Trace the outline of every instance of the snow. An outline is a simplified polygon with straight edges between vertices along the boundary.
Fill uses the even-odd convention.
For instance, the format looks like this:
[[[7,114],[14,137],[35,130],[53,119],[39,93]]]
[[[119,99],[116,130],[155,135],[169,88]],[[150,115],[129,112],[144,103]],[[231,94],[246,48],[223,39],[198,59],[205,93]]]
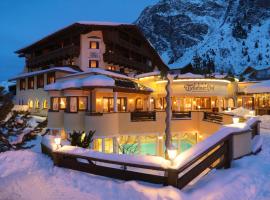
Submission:
[[[204,78],[204,76],[202,75],[190,73],[187,73],[183,74],[178,74],[177,77],[180,78]]]
[[[170,161],[167,160],[162,157],[155,156],[135,155],[129,156],[131,155],[121,154],[108,154],[91,150],[92,149],[86,149],[78,147],[72,146],[67,146],[67,145],[60,148],[56,151],[69,154],[73,154],[77,155],[86,156],[94,158],[98,158],[106,160],[124,162],[143,165],[159,167],[168,168],[170,165]]]
[[[252,93],[250,94],[257,93],[270,93],[270,80],[266,80],[268,81],[263,81],[259,83],[257,83],[253,85],[248,86],[245,90],[246,93]]]
[[[260,123],[261,128],[270,129],[270,115],[262,115],[264,116],[258,116],[258,117],[261,121],[261,125]]]
[[[135,78],[139,78],[138,79],[152,76],[156,76],[160,75],[161,72],[159,71],[152,71],[154,72],[150,72],[141,74],[135,76]]]
[[[250,114],[251,110],[241,107],[234,109],[230,111],[224,111],[224,113],[231,114],[236,116],[243,117],[250,116]]]
[[[255,153],[259,152],[262,146],[263,142],[262,137],[260,135],[256,135],[252,140],[252,153]]]
[[[12,145],[15,145],[21,143],[22,143],[24,136],[28,135],[29,134],[33,131],[33,128],[26,128],[21,132],[23,133],[19,134],[16,138],[15,137],[13,141],[10,141],[11,146]],[[11,138],[8,139],[11,140]]]
[[[79,22],[75,22],[77,23],[85,25],[98,25],[105,26],[103,25],[108,26],[114,26],[127,25],[134,26],[133,24],[123,23],[110,22],[98,21],[77,21]]]
[[[242,200],[251,199],[262,200],[266,200],[270,199],[270,130],[262,129],[263,148],[259,154],[249,156],[233,161],[231,168],[226,170],[214,170],[195,183],[188,186],[182,190],[177,189],[169,186],[165,187],[158,185],[141,182],[116,180],[72,170],[61,168],[54,166],[52,160],[39,152],[35,152],[30,150],[10,151],[0,154],[0,200],[14,199],[19,200],[50,200],[54,199],[61,200],[73,200],[71,199],[82,200],[125,199],[136,199],[141,200],[146,199],[157,200],[166,199],[171,200],[175,199],[184,200],[213,200],[217,199],[222,200],[229,200],[233,199]]]
[[[115,80],[110,77],[103,75],[91,75],[85,78],[74,78],[66,80],[62,80],[55,83],[50,84],[45,86],[45,90],[61,90],[71,88],[92,87],[90,86],[100,87],[111,87],[115,86]]]
[[[11,78],[11,79],[8,80],[10,81],[18,79],[23,78],[24,78],[37,75],[50,72],[55,71],[62,71],[71,73],[75,73],[79,72],[69,67],[55,67],[53,68],[52,68],[44,70],[35,71],[33,72],[23,73]]]
[[[14,108],[13,106],[12,111],[28,111],[28,105],[14,105]]]
[[[132,80],[134,79],[130,77],[125,75],[110,71],[104,70],[106,69],[98,68],[88,68],[87,71],[83,72],[81,72],[74,74],[67,75],[61,78],[65,78],[75,76],[89,74],[100,74],[109,76],[119,78],[128,79]],[[61,79],[60,77],[59,79]]]

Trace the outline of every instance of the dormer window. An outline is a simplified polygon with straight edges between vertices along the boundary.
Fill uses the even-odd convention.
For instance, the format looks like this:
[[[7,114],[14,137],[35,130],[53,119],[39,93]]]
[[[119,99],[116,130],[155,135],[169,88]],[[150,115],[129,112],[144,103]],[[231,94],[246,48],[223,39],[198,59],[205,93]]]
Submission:
[[[92,49],[99,49],[99,42],[95,41],[90,41],[89,44],[89,48]]]

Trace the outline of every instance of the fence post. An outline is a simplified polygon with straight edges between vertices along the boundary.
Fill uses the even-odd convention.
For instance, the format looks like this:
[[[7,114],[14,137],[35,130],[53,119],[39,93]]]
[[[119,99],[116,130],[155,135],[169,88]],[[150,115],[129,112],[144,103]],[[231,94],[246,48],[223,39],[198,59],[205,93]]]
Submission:
[[[167,179],[165,185],[169,185],[171,186],[178,187],[178,173],[177,171],[172,169],[169,169],[165,171],[165,175]]]
[[[224,156],[224,168],[227,169],[231,167],[231,162],[233,158],[233,134],[229,136],[228,141],[227,139],[225,143],[226,147],[226,152]]]

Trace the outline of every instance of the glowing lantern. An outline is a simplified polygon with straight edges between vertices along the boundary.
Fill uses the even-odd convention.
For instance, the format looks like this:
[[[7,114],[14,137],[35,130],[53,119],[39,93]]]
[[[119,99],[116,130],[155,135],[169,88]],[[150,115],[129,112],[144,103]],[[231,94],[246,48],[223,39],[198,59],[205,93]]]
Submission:
[[[57,146],[58,149],[61,145],[61,138],[60,137],[56,137],[54,140],[54,141]]]
[[[233,123],[235,124],[239,123],[240,119],[239,117],[233,117]]]
[[[168,151],[167,149],[169,159],[173,162],[174,158],[175,159],[177,155],[177,149],[175,148],[168,148]]]

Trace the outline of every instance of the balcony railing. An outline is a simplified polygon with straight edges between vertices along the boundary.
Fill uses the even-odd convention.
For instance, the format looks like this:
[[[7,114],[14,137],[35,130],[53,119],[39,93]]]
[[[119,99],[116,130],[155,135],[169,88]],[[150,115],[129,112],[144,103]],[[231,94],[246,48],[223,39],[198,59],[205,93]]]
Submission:
[[[40,64],[44,63],[49,62],[52,60],[58,59],[62,59],[68,57],[78,56],[80,52],[80,47],[75,45],[70,45],[54,50],[42,55],[32,58],[27,61],[27,66],[39,65]]]
[[[132,112],[130,113],[131,119],[132,122],[143,121],[155,121],[156,119],[156,112],[152,111],[152,112],[143,111],[141,112]]]
[[[204,112],[204,116],[203,120],[206,121],[217,123],[222,123],[223,121],[223,115],[220,113],[208,112]]]
[[[174,111],[172,113],[172,119],[180,119],[178,120],[183,119],[191,119],[191,112],[189,111],[184,111],[180,112]]]

